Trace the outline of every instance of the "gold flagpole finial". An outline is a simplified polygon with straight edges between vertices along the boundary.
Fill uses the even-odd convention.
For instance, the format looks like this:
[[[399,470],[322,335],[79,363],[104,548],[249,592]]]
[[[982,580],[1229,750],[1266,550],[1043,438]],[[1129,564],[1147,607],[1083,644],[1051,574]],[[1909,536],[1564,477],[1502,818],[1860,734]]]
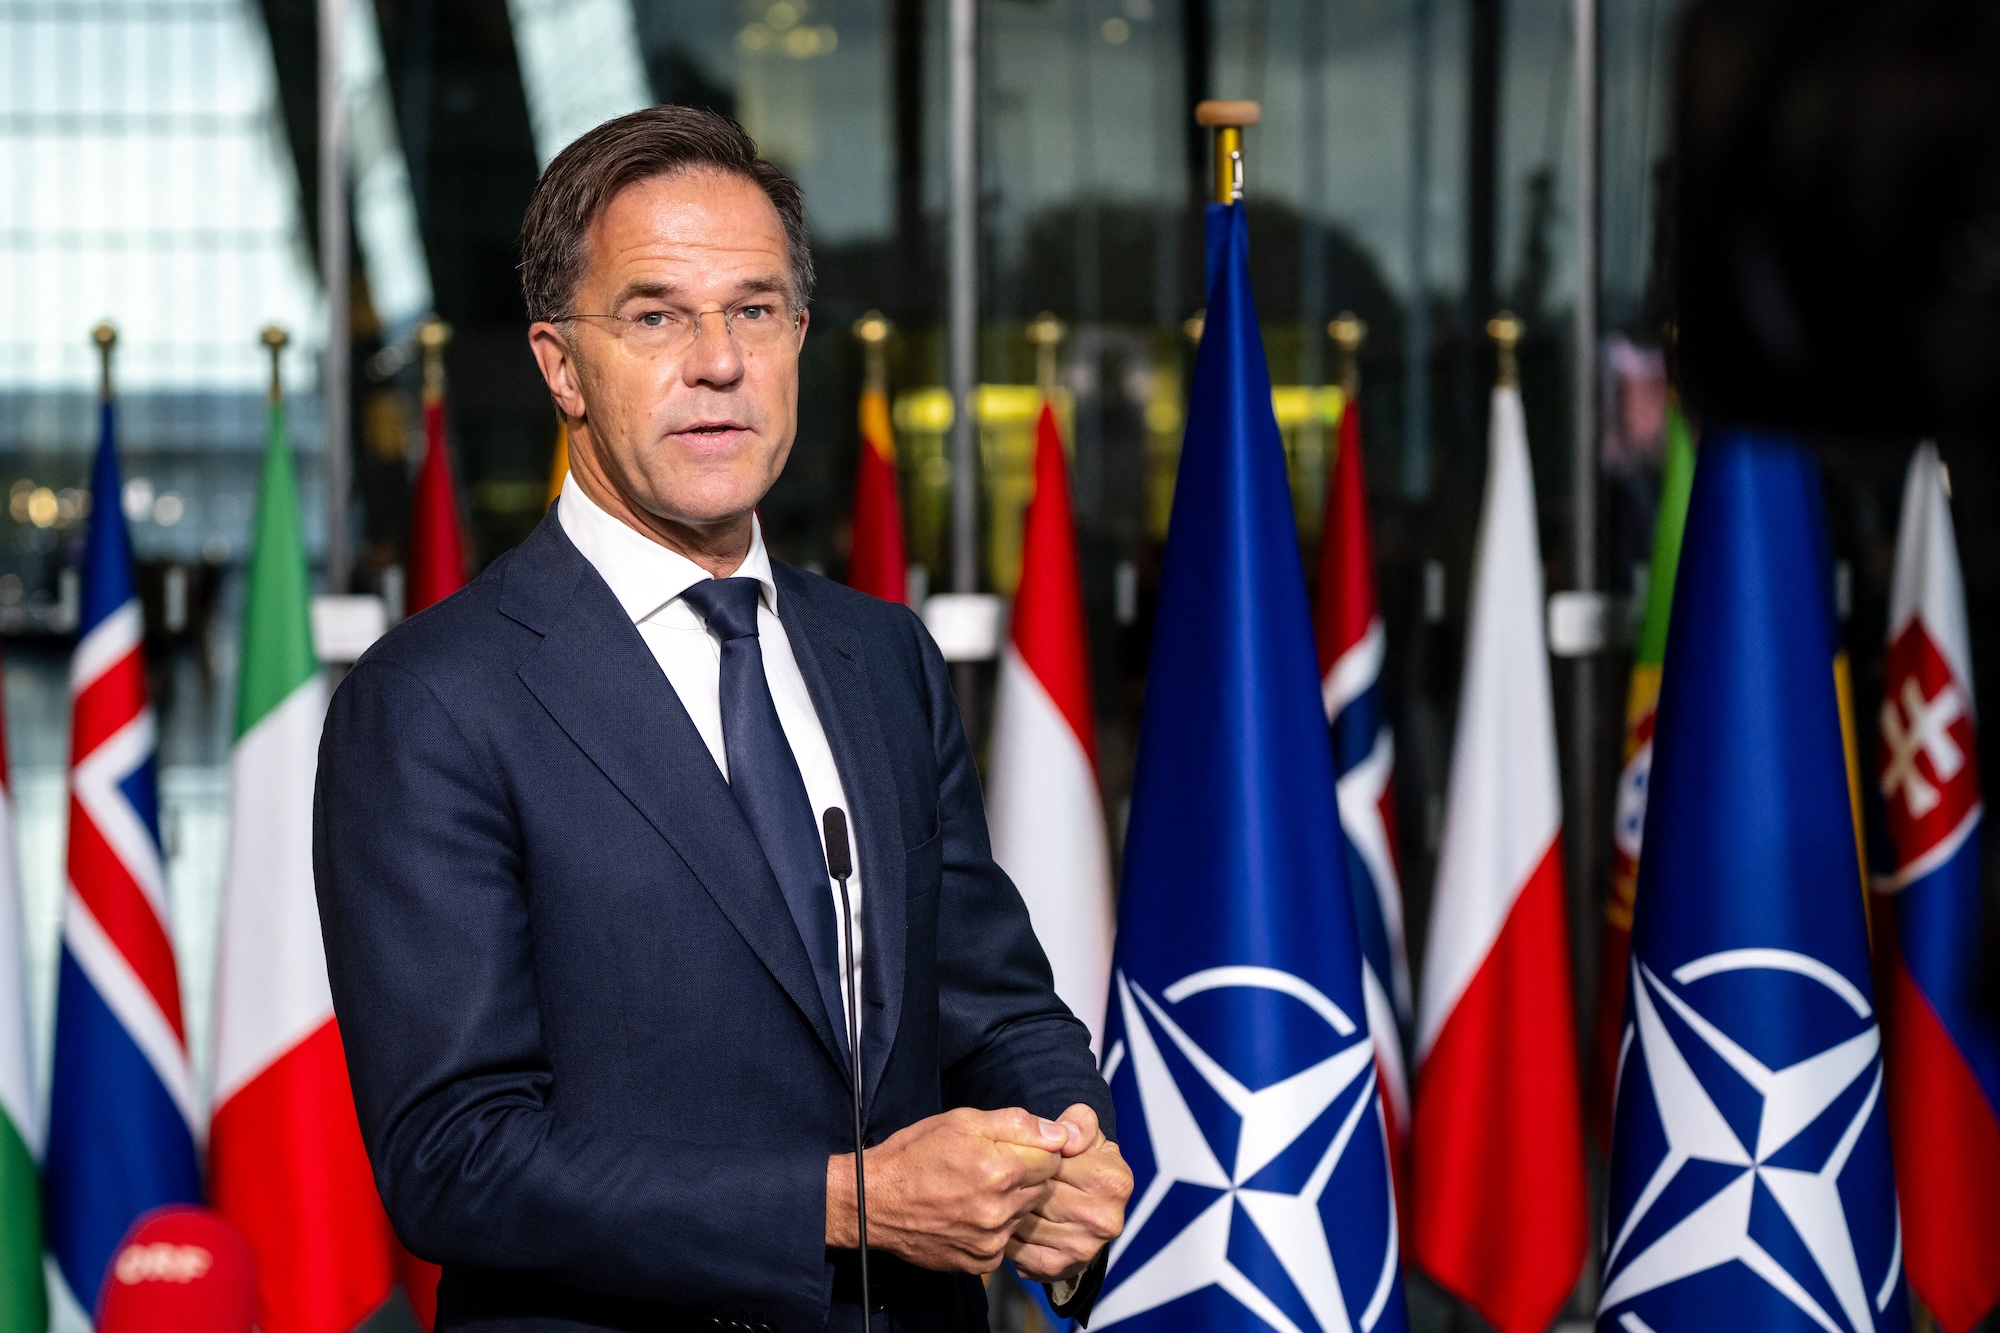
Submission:
[[[1328,324],[1326,332],[1341,353],[1340,372],[1340,385],[1344,394],[1352,399],[1358,392],[1359,377],[1358,354],[1367,334],[1367,326],[1352,310],[1344,311]]]
[[[1183,322],[1182,329],[1184,335],[1192,346],[1198,347],[1201,341],[1205,327],[1205,309],[1198,311]]]
[[[416,340],[423,353],[424,361],[423,395],[426,402],[442,402],[445,387],[444,348],[453,335],[451,325],[433,315],[420,324],[416,331]]]
[[[1067,329],[1055,315],[1045,311],[1028,324],[1025,331],[1026,338],[1036,348],[1037,384],[1043,399],[1051,398],[1056,383],[1057,361],[1057,349]]]
[[[115,326],[108,320],[97,324],[92,331],[92,338],[99,351],[101,368],[100,392],[101,398],[108,401],[112,396],[112,355],[118,336]]]
[[[1523,335],[1523,324],[1512,312],[1504,310],[1488,321],[1486,329],[1498,349],[1498,372],[1495,387],[1518,387],[1517,347]]]
[[[895,328],[892,323],[878,310],[869,310],[852,325],[852,333],[864,346],[866,387],[876,391],[886,391],[886,343]]]
[[[1260,122],[1262,109],[1256,101],[1206,100],[1196,104],[1195,113],[1196,124],[1214,129],[1214,202],[1226,205],[1242,201],[1244,186],[1243,157],[1243,130]]]
[[[259,338],[270,355],[270,377],[269,398],[274,405],[282,400],[280,361],[281,351],[289,342],[288,332],[280,325],[273,323],[265,326]]]

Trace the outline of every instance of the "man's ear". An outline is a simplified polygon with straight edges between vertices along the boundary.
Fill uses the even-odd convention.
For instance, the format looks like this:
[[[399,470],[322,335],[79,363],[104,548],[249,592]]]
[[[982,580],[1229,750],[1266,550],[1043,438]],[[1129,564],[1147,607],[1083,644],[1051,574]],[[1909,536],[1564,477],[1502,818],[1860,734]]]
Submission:
[[[582,419],[586,414],[577,360],[571,342],[554,323],[539,321],[530,326],[529,337],[532,352],[559,411],[570,420]]]

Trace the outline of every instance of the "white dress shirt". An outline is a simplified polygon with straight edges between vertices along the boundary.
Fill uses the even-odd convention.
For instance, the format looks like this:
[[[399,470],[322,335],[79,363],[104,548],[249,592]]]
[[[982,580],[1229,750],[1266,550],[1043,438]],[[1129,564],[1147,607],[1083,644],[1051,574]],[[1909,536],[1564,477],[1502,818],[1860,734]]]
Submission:
[[[641,635],[694,724],[726,781],[729,773],[719,697],[721,647],[698,612],[681,597],[690,586],[713,577],[694,562],[633,529],[595,504],[570,476],[560,492],[558,518],[568,538],[601,575]],[[781,727],[797,762],[817,823],[825,810],[835,806],[847,812],[851,831],[856,822],[826,737],[779,615],[778,594],[760,528],[753,517],[752,546],[734,575],[756,579],[760,585],[758,633],[766,676]],[[847,883],[857,928],[862,920],[863,882],[858,854],[853,856],[855,872]],[[837,886],[827,879],[840,944],[845,945],[846,927]],[[862,965],[864,930],[857,930],[853,945],[857,976]],[[845,1014],[828,1016],[845,1042]],[[847,997],[848,976],[840,977],[843,1003]]]

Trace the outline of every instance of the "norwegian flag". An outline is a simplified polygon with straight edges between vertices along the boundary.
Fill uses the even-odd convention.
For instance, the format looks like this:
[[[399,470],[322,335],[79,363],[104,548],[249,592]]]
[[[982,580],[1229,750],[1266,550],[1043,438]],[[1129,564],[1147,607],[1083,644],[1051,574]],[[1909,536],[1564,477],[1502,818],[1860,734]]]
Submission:
[[[1909,1279],[1916,1294],[1952,1333],[1969,1329],[2000,1301],[2000,1037],[1982,1000],[1981,893],[1978,835],[1983,809],[1977,771],[1969,634],[1943,465],[1933,445],[1918,447],[1907,472],[1892,588],[1881,730],[1879,781],[1894,869],[1874,885],[1887,910],[1878,911],[1878,960],[1887,1019],[1887,1096]]]
[[[106,400],[94,472],[81,586],[80,625],[71,667],[72,725],[71,804],[46,1173],[48,1242],[73,1297],[87,1310],[94,1306],[108,1265],[126,1231],[140,1215],[163,1204],[200,1202],[192,1089],[174,948],[168,929],[155,774],[156,731],[142,652],[143,623],[124,518],[114,436],[114,405]]]
[[[1378,604],[1360,444],[1360,406],[1351,396],[1341,412],[1337,453],[1327,491],[1315,626],[1323,701],[1332,733],[1340,823],[1346,836],[1348,872],[1362,945],[1364,997],[1373,1034],[1392,1156],[1400,1181],[1403,1149],[1410,1124],[1410,1104],[1403,1035],[1411,1019],[1411,990],[1404,937],[1393,800],[1394,741],[1386,719],[1381,685],[1385,637]]]

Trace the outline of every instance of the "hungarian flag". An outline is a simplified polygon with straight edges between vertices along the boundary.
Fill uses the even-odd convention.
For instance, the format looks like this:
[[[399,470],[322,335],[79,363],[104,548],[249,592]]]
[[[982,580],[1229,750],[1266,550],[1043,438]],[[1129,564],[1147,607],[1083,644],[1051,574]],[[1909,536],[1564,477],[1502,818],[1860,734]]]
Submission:
[[[94,1309],[114,1255],[128,1228],[150,1208],[201,1199],[193,1093],[176,959],[166,914],[166,880],[159,836],[155,724],[143,654],[143,627],[115,445],[115,405],[108,397],[101,407],[101,433],[90,490],[100,498],[87,517],[77,641],[71,660],[72,731],[66,891],[57,984],[56,1027],[45,1172],[47,1242],[71,1295],[84,1310]]]
[[[1653,731],[1676,571],[1694,469],[1694,447],[1686,420],[1676,405],[1669,407],[1666,422],[1666,453],[1648,577],[1645,612],[1628,687],[1623,762],[1616,793],[1611,889],[1607,901],[1591,1073],[1590,1114],[1592,1132],[1603,1152],[1609,1152],[1618,1053],[1623,1021],[1632,921],[1652,759]]]
[[[2000,1039],[1986,992],[1988,973],[1983,951],[1980,827],[1983,809],[1978,773],[1969,627],[1944,470],[1934,445],[1920,445],[1908,468],[1892,584],[1878,774],[1894,871],[1877,881],[1877,966],[1886,1018],[1887,1098],[1909,1278],[1913,1290],[1950,1333],[1971,1329],[2000,1301]]]
[[[328,694],[311,639],[308,571],[282,405],[273,403],[248,574],[233,753],[230,835],[218,969],[214,1112],[210,1154],[212,1204],[250,1241],[258,1279],[258,1324],[265,1333],[345,1333],[383,1303],[393,1284],[393,1240],[363,1148],[330,995],[315,895],[311,854],[315,763]]]
[[[406,589],[406,614],[414,614],[458,591],[466,582],[465,558],[455,485],[445,439],[443,394],[427,386],[423,407],[427,449],[416,480],[413,496]]]
[[[1581,1267],[1587,1245],[1582,1123],[1564,903],[1560,793],[1532,477],[1519,391],[1506,384],[1495,389],[1483,511],[1475,552],[1460,703],[1420,1002],[1413,1136],[1413,1257],[1431,1276],[1503,1333],[1543,1330],[1563,1307]]]
[[[893,436],[886,388],[872,378],[861,395],[859,418],[861,439],[851,531],[848,585],[884,600],[900,603],[907,600],[906,558]]]
[[[1411,1118],[1403,1042],[1411,1001],[1394,830],[1394,745],[1381,688],[1386,636],[1379,610],[1360,444],[1360,404],[1351,396],[1342,407],[1334,468],[1328,486],[1320,560],[1316,633],[1321,689],[1333,746],[1339,819],[1346,836],[1346,860],[1362,947],[1364,997],[1374,1040],[1391,1153],[1401,1179],[1401,1157]]]
[[[35,1096],[25,962],[26,945],[5,738],[4,707],[0,707],[0,1329],[41,1330],[47,1318],[41,1239],[38,1108]]]
[[[1079,565],[1068,486],[1066,460],[1053,410],[1045,403],[1038,420],[1034,492],[1025,517],[1022,570],[1009,640],[1001,655],[987,796],[994,858],[1018,884],[1052,968],[1059,997],[1090,1027],[1095,1048],[1101,1037],[1108,985],[1113,915],[1109,854],[1095,761],[1094,719]]]

